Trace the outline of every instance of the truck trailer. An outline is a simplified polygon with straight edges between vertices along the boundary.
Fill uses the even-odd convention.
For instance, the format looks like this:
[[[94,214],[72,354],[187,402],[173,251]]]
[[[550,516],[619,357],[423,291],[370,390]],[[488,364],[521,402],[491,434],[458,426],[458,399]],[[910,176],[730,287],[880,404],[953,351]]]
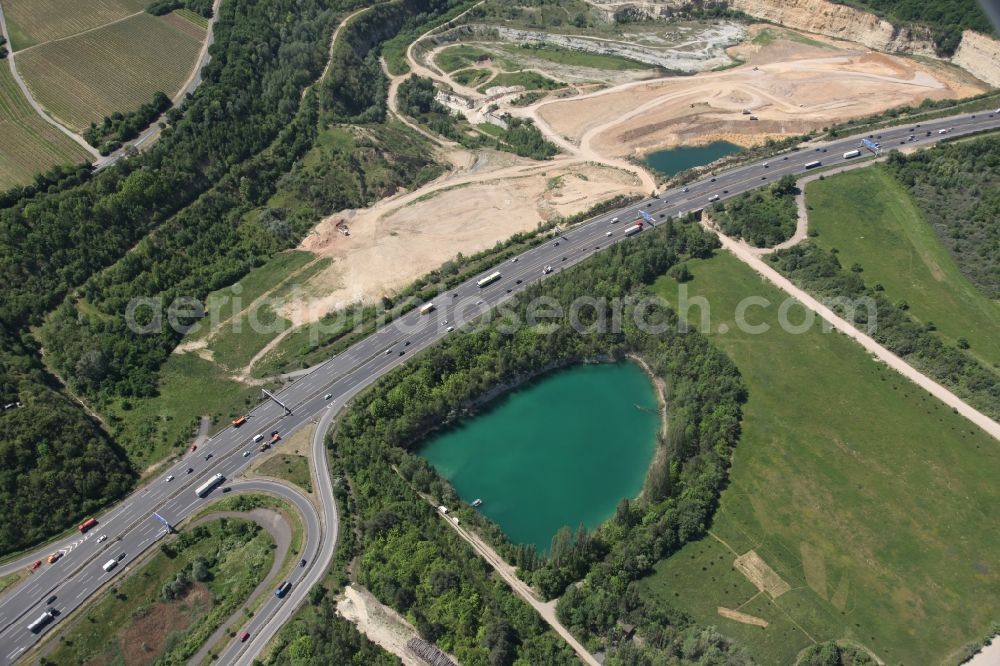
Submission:
[[[861,155],[860,150],[854,149],[843,153],[843,159],[849,159],[857,157]]]
[[[641,223],[639,223],[630,227],[624,231],[624,236],[630,236],[641,232],[643,228]]]

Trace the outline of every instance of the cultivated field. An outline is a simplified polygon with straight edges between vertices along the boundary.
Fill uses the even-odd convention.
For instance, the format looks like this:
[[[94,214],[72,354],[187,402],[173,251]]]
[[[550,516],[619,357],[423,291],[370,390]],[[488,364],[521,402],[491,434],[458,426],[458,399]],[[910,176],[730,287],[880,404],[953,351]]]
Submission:
[[[89,153],[61,132],[40,118],[29,105],[14,80],[6,63],[0,63],[0,190],[5,190],[16,185],[23,185],[31,182],[34,175],[60,164],[75,164],[89,161]]]
[[[953,344],[962,336],[970,342],[970,351],[988,367],[1000,368],[1000,304],[984,296],[962,273],[948,250],[940,244],[932,227],[923,218],[919,209],[905,188],[884,167],[874,166],[809,183],[806,192],[810,228],[820,233],[814,242],[827,249],[837,248],[841,264],[849,267],[858,262],[864,270],[862,276],[869,285],[881,284],[892,301],[906,301],[910,314],[922,322],[934,324],[939,334]]]
[[[178,27],[177,22],[189,23],[184,19],[176,16],[157,17],[142,13],[121,21],[69,38],[36,46],[17,55],[19,70],[38,102],[60,121],[78,131],[117,111],[130,111],[151,100],[155,92],[163,90],[168,96],[176,93],[189,76],[201,47],[204,30],[193,25]]]
[[[993,440],[921,390],[871,358],[846,336],[812,329],[797,336],[779,329],[776,312],[784,296],[728,253],[707,260],[688,262],[695,279],[688,283],[689,297],[705,296],[710,308],[710,338],[735,361],[748,386],[741,441],[735,450],[731,478],[707,538],[687,546],[664,562],[642,583],[645,595],[690,612],[700,623],[713,624],[745,646],[763,664],[792,664],[798,652],[816,641],[846,638],[862,643],[891,665],[954,663],[953,654],[965,644],[983,638],[996,618],[996,600],[1000,594],[1000,534],[993,528],[999,518],[994,471],[1000,466],[1000,451]],[[748,323],[770,325],[770,330],[756,335],[736,329],[734,313],[739,302],[748,296],[763,296],[772,305],[747,309]],[[721,615],[720,606],[769,622],[767,628]],[[678,303],[678,284],[664,277],[657,290],[671,302]],[[795,306],[788,319],[799,324],[803,311]],[[694,304],[688,315],[697,323],[700,308]]]
[[[12,44],[15,51],[37,44],[65,37],[96,28],[144,10],[150,0],[87,0],[86,4],[77,0],[4,0],[2,5]]]

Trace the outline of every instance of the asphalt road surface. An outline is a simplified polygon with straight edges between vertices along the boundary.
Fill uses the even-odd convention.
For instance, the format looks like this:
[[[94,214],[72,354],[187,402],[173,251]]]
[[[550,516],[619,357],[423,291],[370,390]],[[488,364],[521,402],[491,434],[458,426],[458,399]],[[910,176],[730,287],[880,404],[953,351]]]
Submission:
[[[503,302],[543,277],[543,268],[551,265],[554,274],[585,259],[604,248],[624,240],[624,233],[642,209],[657,223],[704,208],[716,195],[722,200],[787,175],[805,173],[807,164],[819,160],[822,168],[846,163],[843,153],[858,148],[866,158],[859,134],[740,166],[590,220],[483,273],[501,272],[502,278],[481,289],[474,278],[433,299],[437,309],[423,316],[416,309],[373,333],[284,389],[277,396],[290,410],[290,414],[269,399],[254,409],[243,426],[224,430],[98,518],[100,524],[85,534],[66,537],[0,568],[0,575],[24,567],[56,550],[66,554],[54,564],[44,564],[0,600],[0,664],[12,663],[64,618],[128,567],[131,560],[156,543],[165,531],[154,512],[174,525],[221,493],[225,482],[201,499],[193,489],[216,473],[233,480],[257,455],[252,436],[278,431],[284,438],[311,421],[323,420],[313,444],[318,468],[317,496],[322,500],[322,528],[307,518],[307,553],[315,553],[297,573],[291,593],[283,600],[271,599],[246,627],[252,638],[245,643],[234,640],[221,663],[249,663],[320,578],[334,553],[338,520],[321,438],[326,426],[345,402],[416,352],[451,334],[458,334],[460,326]],[[981,112],[875,131],[875,139],[887,150],[904,146],[925,145],[958,135],[1000,128],[1000,113]],[[49,607],[59,612],[55,621],[34,635],[26,626]],[[125,559],[108,574],[101,565],[124,552]]]

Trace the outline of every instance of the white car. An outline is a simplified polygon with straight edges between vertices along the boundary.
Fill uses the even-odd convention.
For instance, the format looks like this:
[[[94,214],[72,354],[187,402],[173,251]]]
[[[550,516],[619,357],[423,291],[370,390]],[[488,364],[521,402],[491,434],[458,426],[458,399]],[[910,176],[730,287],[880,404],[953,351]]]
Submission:
[[[613,232],[610,231],[606,232],[606,236],[610,237],[611,235],[612,237],[612,233]]]
[[[511,259],[511,263],[516,263],[518,261],[518,257],[515,257]]]
[[[166,478],[167,483],[168,482],[170,482],[174,479],[174,475],[168,475]]]
[[[103,534],[98,537],[97,542],[100,543],[106,540],[107,539],[107,535],[105,534]]]
[[[611,219],[611,223],[614,224],[619,222],[619,218],[618,217],[614,217]]]
[[[326,400],[330,400],[332,398],[332,394],[330,393],[329,393],[324,396],[325,401]]]
[[[252,451],[248,450],[243,453],[243,457],[247,457],[252,453],[250,452]]]
[[[446,330],[448,332],[452,332],[454,329],[454,327],[452,326],[448,326]]]

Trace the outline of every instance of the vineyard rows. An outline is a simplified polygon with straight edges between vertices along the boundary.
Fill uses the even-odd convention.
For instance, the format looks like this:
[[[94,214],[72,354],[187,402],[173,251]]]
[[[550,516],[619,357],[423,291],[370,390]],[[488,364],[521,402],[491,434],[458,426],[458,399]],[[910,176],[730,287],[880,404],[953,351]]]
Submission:
[[[14,186],[30,183],[34,175],[58,164],[70,164],[90,161],[88,153],[61,132],[41,119],[27,103],[5,63],[0,64],[0,191]]]
[[[181,29],[165,18],[142,13],[99,29],[66,39],[37,46],[17,56],[19,70],[36,100],[58,120],[77,132],[117,111],[128,112],[151,100],[155,92],[162,91],[171,96],[177,92],[188,77],[198,57],[204,32]]]

